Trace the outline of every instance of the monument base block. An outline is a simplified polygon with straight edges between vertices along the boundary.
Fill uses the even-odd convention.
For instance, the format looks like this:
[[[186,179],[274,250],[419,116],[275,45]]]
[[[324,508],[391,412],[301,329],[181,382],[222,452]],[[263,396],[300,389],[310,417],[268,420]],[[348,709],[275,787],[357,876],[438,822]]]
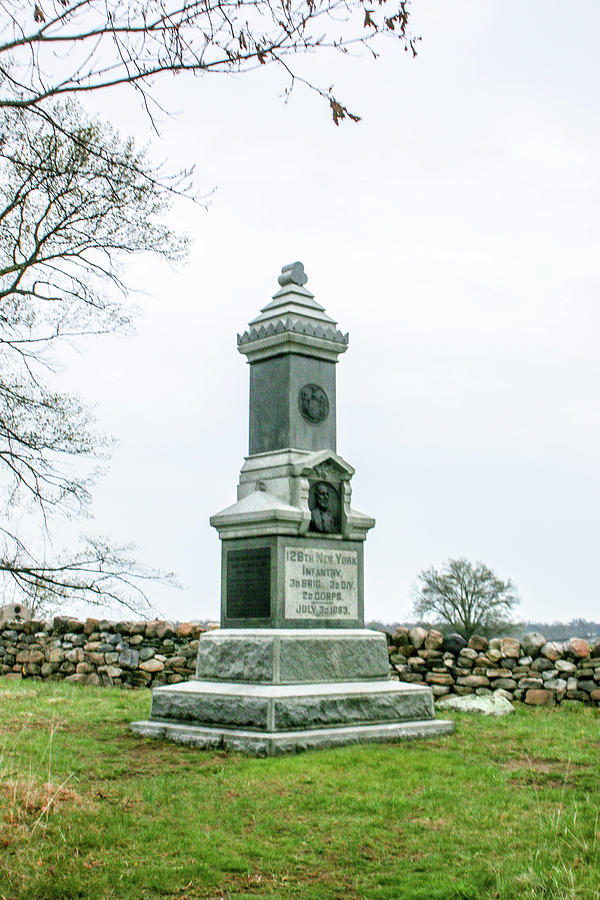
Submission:
[[[225,748],[262,756],[368,741],[381,742],[449,734],[454,728],[452,721],[435,721],[432,692],[428,687],[390,681],[385,636],[362,628],[354,631],[308,630],[224,630],[201,637],[198,658],[198,679],[153,690],[150,721],[132,723],[132,729],[140,735],[172,740],[208,749]]]

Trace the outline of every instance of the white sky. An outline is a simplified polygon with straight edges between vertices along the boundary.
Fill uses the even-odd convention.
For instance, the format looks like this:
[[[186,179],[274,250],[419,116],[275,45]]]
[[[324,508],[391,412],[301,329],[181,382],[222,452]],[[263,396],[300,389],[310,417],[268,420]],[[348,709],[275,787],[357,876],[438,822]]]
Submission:
[[[387,43],[378,62],[362,58],[313,57],[302,64],[311,78],[329,85],[364,121],[334,128],[327,105],[299,86],[286,105],[280,96],[285,83],[272,68],[236,78],[178,78],[160,83],[160,97],[178,116],[164,121],[158,142],[131,93],[105,94],[97,107],[119,127],[155,144],[155,156],[175,168],[195,164],[197,187],[206,192],[216,188],[208,211],[181,203],[172,218],[194,238],[189,265],[176,272],[145,259],[132,267],[128,281],[148,291],[136,337],[101,340],[70,361],[64,376],[96,404],[100,426],[120,439],[108,474],[96,487],[92,530],[138,544],[147,563],[177,572],[186,590],[150,589],[159,615],[174,619],[219,617],[220,545],[208,517],[232,503],[247,443],[248,367],[236,350],[235,336],[272,296],[282,264],[301,259],[309,277],[308,286],[351,339],[338,367],[338,452],[354,466],[353,504],[378,520],[365,545],[366,618],[390,621],[411,618],[410,588],[421,569],[459,555],[482,561],[515,582],[522,596],[521,619],[600,618],[596,576],[600,509],[598,380],[600,193],[599,4],[594,0],[561,3],[544,0],[413,0],[413,28],[423,37],[416,60]]]

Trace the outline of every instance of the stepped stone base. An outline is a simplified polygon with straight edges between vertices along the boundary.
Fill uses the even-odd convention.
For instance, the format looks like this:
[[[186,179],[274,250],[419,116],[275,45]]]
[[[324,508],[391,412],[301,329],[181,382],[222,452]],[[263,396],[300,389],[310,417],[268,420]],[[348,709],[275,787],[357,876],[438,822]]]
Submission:
[[[393,742],[402,740],[431,738],[451,733],[454,729],[454,723],[450,721],[427,720],[423,721],[292,731],[259,733],[240,729],[211,728],[154,721],[137,722],[132,724],[132,729],[141,736],[159,738],[211,750],[222,749],[240,752],[259,757],[274,756],[314,749],[323,749],[355,743]]]
[[[192,744],[204,748],[227,748],[261,756],[367,741],[389,741],[451,733],[453,722],[435,721],[432,691],[428,687],[391,681],[385,635],[365,629],[225,629],[202,636],[199,644],[196,680],[153,689],[150,720],[131,724],[137,734]]]

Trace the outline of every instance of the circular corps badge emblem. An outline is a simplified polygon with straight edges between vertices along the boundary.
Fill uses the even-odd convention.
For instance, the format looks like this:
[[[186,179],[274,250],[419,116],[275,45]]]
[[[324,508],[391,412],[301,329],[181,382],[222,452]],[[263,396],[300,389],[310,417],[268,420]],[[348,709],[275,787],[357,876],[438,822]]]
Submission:
[[[329,400],[324,390],[319,386],[315,384],[308,384],[300,389],[298,397],[298,403],[300,412],[303,418],[312,425],[316,425],[325,421],[329,414]]]

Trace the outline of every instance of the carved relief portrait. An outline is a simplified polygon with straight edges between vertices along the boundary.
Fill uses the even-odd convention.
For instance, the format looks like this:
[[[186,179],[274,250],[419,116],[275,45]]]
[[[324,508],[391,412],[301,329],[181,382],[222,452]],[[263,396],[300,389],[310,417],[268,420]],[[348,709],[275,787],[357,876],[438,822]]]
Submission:
[[[340,504],[339,491],[332,485],[321,481],[312,484],[309,491],[309,507],[311,511],[311,519],[309,530],[326,534],[336,534],[340,532]]]
[[[299,407],[302,417],[311,424],[315,425],[319,424],[325,420],[329,414],[329,401],[325,392],[321,387],[315,384],[307,384],[299,390],[298,401]]]

